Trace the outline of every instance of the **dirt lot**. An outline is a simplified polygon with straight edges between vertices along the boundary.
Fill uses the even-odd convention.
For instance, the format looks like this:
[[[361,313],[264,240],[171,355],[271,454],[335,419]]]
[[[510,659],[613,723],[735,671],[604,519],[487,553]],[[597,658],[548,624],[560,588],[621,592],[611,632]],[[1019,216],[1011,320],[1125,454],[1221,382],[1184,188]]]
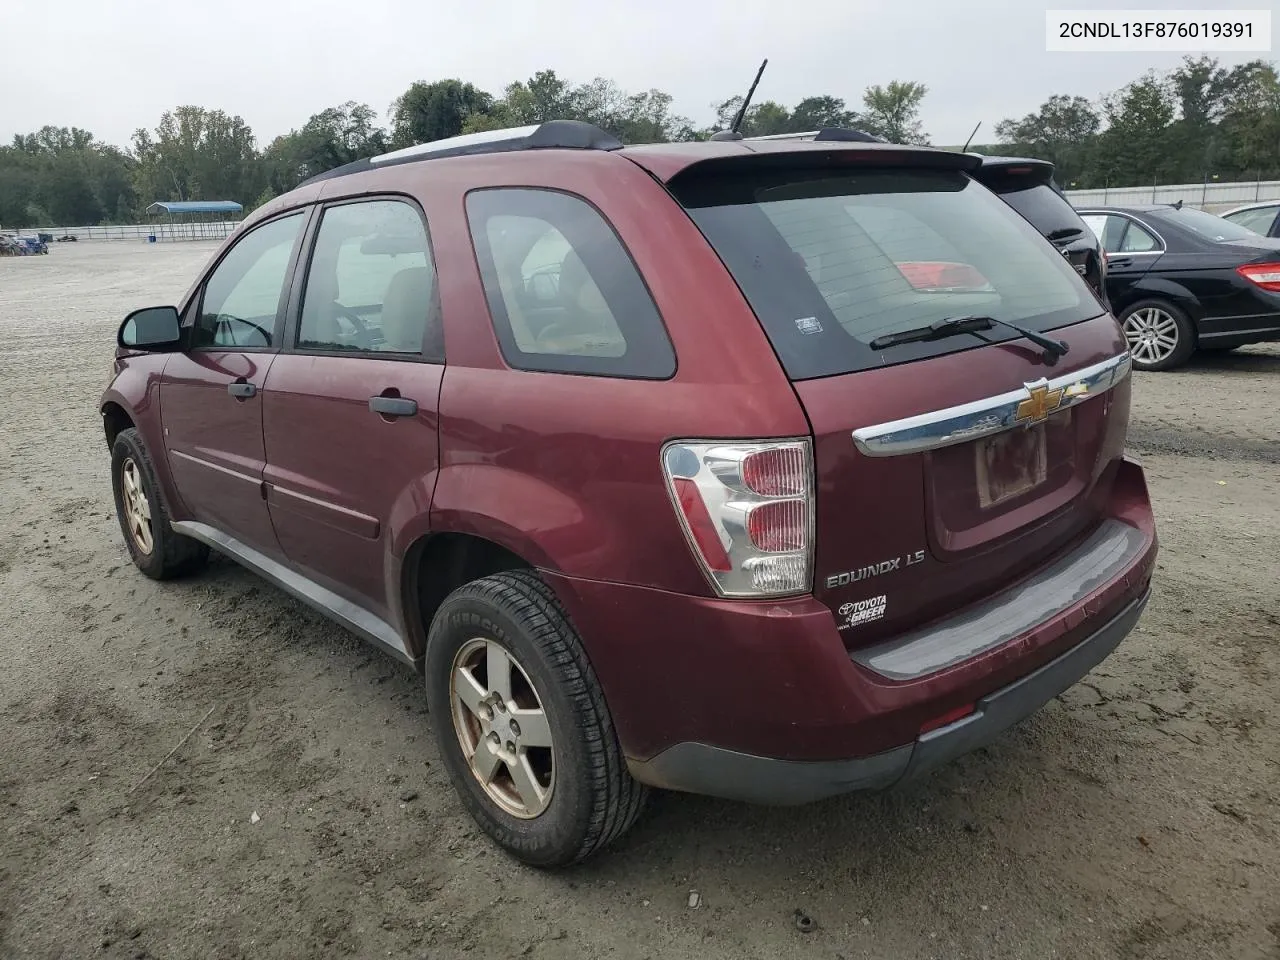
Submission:
[[[1145,454],[1164,546],[1154,599],[1137,632],[1090,677],[995,745],[902,792],[846,798],[799,810],[756,809],[690,797],[660,796],[638,828],[609,854],[573,871],[547,875],[515,864],[489,847],[460,809],[437,761],[420,683],[411,673],[224,560],[194,580],[160,586],[129,565],[112,511],[106,451],[96,410],[118,321],[129,307],[174,300],[209,254],[208,245],[58,245],[49,257],[0,260],[0,379],[7,399],[0,465],[0,958],[287,958],[320,957],[897,958],[1280,958],[1280,590],[1276,532],[1280,509],[1280,348],[1257,348],[1196,363],[1182,373],[1136,376],[1133,445]],[[197,723],[199,728],[148,781],[133,789]],[[811,933],[796,929],[797,909],[816,922]]]

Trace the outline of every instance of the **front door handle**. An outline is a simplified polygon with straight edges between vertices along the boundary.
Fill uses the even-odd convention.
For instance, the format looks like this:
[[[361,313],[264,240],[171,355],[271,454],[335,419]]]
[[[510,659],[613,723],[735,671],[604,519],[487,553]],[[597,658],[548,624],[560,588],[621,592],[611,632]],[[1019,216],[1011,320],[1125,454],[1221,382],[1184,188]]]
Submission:
[[[385,417],[415,417],[418,411],[418,406],[415,400],[394,396],[379,395],[370,398],[368,402],[370,410]]]
[[[242,400],[254,397],[257,393],[257,389],[256,385],[241,378],[238,379],[228,384],[227,389],[229,394],[238,399]]]

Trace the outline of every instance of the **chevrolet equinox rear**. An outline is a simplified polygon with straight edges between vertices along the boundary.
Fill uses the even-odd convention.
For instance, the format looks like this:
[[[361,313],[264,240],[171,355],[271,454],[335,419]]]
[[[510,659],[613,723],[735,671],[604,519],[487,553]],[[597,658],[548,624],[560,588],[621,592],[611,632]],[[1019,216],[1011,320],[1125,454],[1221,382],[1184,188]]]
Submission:
[[[786,805],[905,782],[989,741],[1085,675],[1131,631],[1148,599],[1157,538],[1142,469],[1125,455],[1131,369],[1120,329],[1068,262],[1026,221],[970,176],[979,159],[951,152],[867,142],[728,141],[627,147],[586,123],[559,121],[418,146],[330,171],[257,210],[220,249],[179,305],[138,310],[121,325],[113,380],[102,401],[121,531],[136,566],[155,579],[194,573],[212,546],[421,671],[441,755],[466,809],[502,848],[539,866],[579,861],[628,830],[652,787]]]

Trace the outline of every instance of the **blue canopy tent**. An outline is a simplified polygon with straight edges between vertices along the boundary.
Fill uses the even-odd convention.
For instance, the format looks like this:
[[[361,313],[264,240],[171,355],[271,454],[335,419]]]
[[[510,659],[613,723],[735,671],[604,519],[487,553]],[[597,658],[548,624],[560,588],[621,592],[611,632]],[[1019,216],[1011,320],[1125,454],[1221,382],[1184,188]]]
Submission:
[[[153,243],[157,240],[202,239],[223,239],[231,232],[243,211],[243,205],[234,201],[220,200],[216,201],[165,201],[153,203],[146,208],[146,214],[155,217],[163,217],[149,238]]]

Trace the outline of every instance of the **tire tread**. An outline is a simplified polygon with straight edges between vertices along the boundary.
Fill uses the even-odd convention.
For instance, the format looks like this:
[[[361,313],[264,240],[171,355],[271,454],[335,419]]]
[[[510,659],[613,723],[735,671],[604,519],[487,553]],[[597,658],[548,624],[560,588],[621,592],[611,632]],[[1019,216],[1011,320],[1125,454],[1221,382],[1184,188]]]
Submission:
[[[172,529],[170,513],[159,485],[151,458],[138,430],[131,427],[120,431],[113,445],[112,470],[116,475],[112,484],[118,484],[119,461],[122,447],[138,462],[148,489],[148,498],[152,511],[153,550],[149,561],[143,561],[135,549],[131,534],[124,527],[123,516],[120,516],[121,528],[131,557],[142,572],[153,579],[162,580],[184,577],[196,572],[205,566],[210,550],[204,543],[181,535]],[[120,513],[119,491],[115,491],[117,512]]]
[[[453,595],[466,595],[501,608],[521,624],[559,680],[579,724],[586,750],[586,768],[583,772],[592,801],[589,822],[578,849],[558,865],[583,861],[630,830],[643,811],[649,789],[630,776],[602,690],[577,633],[551,588],[532,571],[516,570],[487,576],[460,587]]]

